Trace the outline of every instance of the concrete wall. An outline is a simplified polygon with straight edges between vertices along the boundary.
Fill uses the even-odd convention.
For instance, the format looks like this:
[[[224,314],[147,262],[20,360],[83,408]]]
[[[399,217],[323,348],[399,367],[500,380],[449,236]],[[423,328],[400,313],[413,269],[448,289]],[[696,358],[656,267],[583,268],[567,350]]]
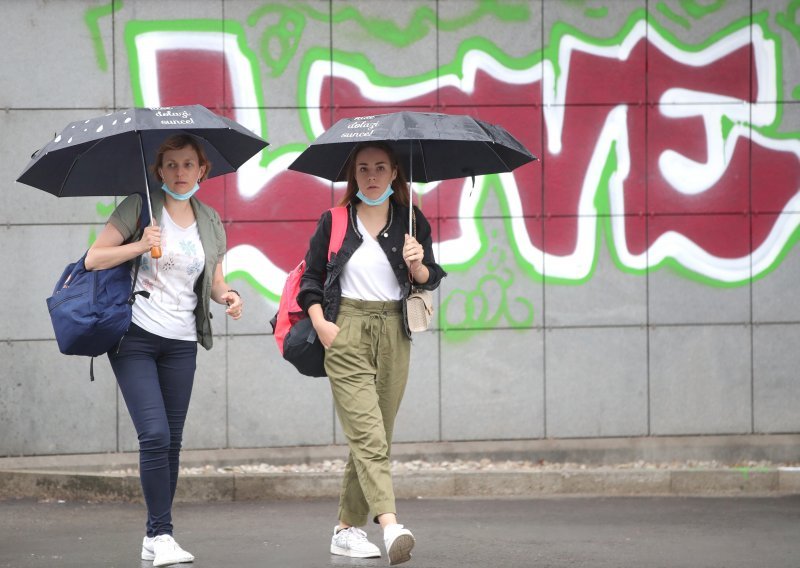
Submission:
[[[135,450],[136,438],[106,359],[96,360],[96,382],[88,381],[88,359],[59,355],[44,302],[64,265],[82,254],[113,208],[114,198],[58,198],[14,182],[33,152],[69,122],[126,107],[199,103],[236,119],[270,140],[270,148],[236,174],[207,182],[199,196],[219,210],[228,227],[227,279],[245,296],[247,315],[235,323],[215,309],[215,348],[201,355],[184,448],[230,448],[343,443],[326,381],[303,378],[281,360],[268,328],[285,275],[302,255],[319,213],[341,195],[341,188],[285,169],[307,143],[340,117],[390,112],[400,108],[470,114],[505,127],[543,159],[506,175],[417,186],[421,206],[433,224],[437,256],[450,273],[438,293],[436,329],[415,338],[411,380],[396,428],[397,441],[620,437],[800,433],[800,350],[798,226],[800,222],[800,71],[796,3],[789,0],[731,0],[725,3],[652,0],[473,2],[465,0],[268,2],[247,0],[161,1],[20,0],[4,3],[0,97],[0,249],[2,313],[0,324],[0,456]]]

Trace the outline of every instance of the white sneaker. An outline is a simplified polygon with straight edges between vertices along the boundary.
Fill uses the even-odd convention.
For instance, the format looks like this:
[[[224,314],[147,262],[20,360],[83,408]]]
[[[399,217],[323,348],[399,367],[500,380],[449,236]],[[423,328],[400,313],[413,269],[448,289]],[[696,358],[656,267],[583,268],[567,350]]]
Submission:
[[[142,560],[153,561],[153,566],[156,567],[180,563],[193,562],[194,556],[181,548],[171,535],[159,535],[153,538],[144,537],[141,554]]]
[[[154,560],[155,556],[153,545],[154,537],[149,537],[145,536],[143,540],[141,554],[141,559],[143,560],[150,561]]]
[[[357,527],[351,527],[339,530],[336,526],[332,537],[330,550],[331,554],[356,558],[376,558],[381,556],[380,549],[369,541],[365,532]]]
[[[391,524],[384,527],[384,542],[391,566],[408,561],[411,557],[411,551],[415,544],[415,540],[411,532],[401,524]]]

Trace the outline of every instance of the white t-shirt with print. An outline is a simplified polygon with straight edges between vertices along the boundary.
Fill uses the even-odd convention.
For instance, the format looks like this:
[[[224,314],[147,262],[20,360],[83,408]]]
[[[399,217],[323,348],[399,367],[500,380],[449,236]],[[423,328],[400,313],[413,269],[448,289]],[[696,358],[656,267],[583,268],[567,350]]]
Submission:
[[[150,294],[149,300],[138,295],[132,311],[132,320],[138,326],[156,335],[171,339],[197,341],[194,310],[197,304],[197,296],[194,290],[195,285],[204,268],[205,257],[196,222],[185,228],[181,227],[174,222],[164,207],[161,222],[161,242],[162,256],[154,260],[149,252],[142,255],[141,264],[137,278],[136,290],[147,290]]]

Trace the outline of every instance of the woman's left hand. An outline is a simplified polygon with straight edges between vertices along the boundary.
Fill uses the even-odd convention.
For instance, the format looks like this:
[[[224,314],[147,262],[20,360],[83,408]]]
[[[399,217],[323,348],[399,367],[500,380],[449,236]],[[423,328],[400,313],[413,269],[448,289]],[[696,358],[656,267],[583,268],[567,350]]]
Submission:
[[[243,303],[239,294],[233,291],[227,291],[221,295],[221,300],[227,304],[226,314],[227,314],[237,321],[242,315]]]
[[[415,274],[422,264],[424,256],[424,251],[422,245],[412,236],[406,233],[403,249],[403,257],[411,274]]]

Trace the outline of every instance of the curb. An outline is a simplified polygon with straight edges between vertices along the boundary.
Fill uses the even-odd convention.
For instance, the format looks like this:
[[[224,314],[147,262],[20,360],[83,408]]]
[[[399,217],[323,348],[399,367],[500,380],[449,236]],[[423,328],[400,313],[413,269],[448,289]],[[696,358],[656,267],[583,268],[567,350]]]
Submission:
[[[477,471],[405,473],[393,474],[395,493],[399,499],[465,497],[526,497],[591,495],[624,496],[774,496],[800,493],[800,468],[753,469],[669,470],[610,470],[597,468],[552,471]],[[341,473],[270,473],[256,474],[220,473],[182,476],[175,497],[176,502],[187,503],[336,498],[340,493]],[[0,470],[0,500],[23,499],[142,503],[139,477],[134,475],[74,472]]]

